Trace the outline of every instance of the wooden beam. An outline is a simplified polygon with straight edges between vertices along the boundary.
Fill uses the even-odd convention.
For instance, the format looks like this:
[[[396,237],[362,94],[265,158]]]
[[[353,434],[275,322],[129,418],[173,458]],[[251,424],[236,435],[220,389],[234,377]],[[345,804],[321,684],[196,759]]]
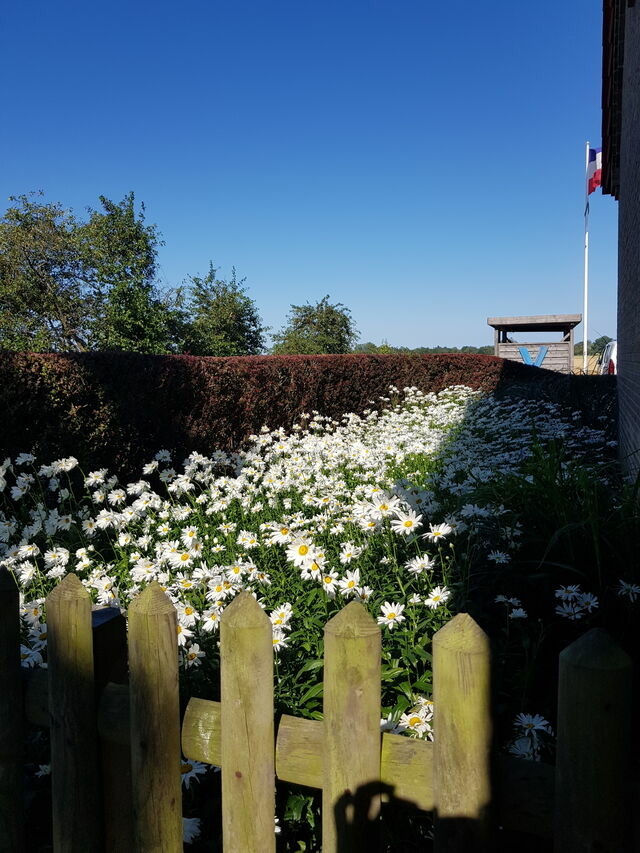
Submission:
[[[376,839],[380,806],[380,776],[381,634],[378,625],[360,602],[351,602],[334,616],[326,625],[324,631],[323,755],[322,840],[323,853],[337,853],[343,849],[354,853],[364,853],[377,848]]]
[[[53,832],[53,846],[56,853],[99,852],[102,846],[102,815],[99,785],[98,742],[96,718],[91,610],[90,595],[76,575],[68,573],[46,598],[48,637],[49,715],[50,719]]]
[[[489,808],[492,798],[490,767],[491,734],[490,693],[490,656],[489,639],[469,614],[459,613],[433,636],[434,722],[434,788],[436,819],[434,829],[434,850],[438,853],[479,853],[488,849],[489,837]]]
[[[177,619],[175,607],[155,580],[146,587],[129,605],[130,728],[131,734],[131,761],[135,839],[135,850],[139,853],[182,853],[183,848],[181,775],[180,770],[180,725],[178,677]]]
[[[227,853],[272,853],[275,849],[274,817],[275,813],[275,787],[273,665],[273,636],[271,623],[264,611],[249,592],[243,591],[226,607],[221,619],[220,634],[221,650],[221,728],[224,733],[221,745],[223,850]]]
[[[587,850],[608,853],[625,853],[631,849],[631,821],[633,809],[629,776],[632,738],[631,702],[633,665],[630,658],[603,629],[593,628],[560,653],[556,766],[556,808],[555,849],[567,853],[582,853]]]

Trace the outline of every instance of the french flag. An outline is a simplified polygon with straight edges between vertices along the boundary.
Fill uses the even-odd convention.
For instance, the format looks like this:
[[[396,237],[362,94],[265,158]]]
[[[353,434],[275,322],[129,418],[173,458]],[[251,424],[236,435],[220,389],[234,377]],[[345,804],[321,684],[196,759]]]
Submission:
[[[601,186],[602,168],[602,151],[600,148],[596,149],[590,148],[589,152],[587,172],[587,194],[589,195]]]

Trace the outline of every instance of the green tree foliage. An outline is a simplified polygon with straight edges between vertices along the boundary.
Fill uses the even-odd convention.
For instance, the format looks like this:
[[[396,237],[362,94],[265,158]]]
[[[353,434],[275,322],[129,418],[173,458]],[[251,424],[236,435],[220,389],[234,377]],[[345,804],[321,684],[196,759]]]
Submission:
[[[380,349],[377,345],[372,342],[365,342],[354,347],[354,352],[365,354],[379,354]]]
[[[274,354],[338,354],[351,352],[358,336],[350,310],[341,303],[331,304],[328,295],[314,305],[308,303],[302,306],[292,305],[287,324],[281,331],[273,336],[274,345],[272,350]]]
[[[190,276],[188,285],[190,324],[186,330],[184,351],[194,355],[229,356],[261,354],[265,348],[265,332],[257,308],[243,286],[245,279],[237,281],[235,267],[229,282],[217,278],[217,271],[210,262],[209,272],[203,277]]]
[[[130,192],[120,203],[115,203],[104,196],[100,197],[102,211],[90,209],[89,221],[77,226],[75,238],[83,260],[89,270],[96,296],[91,325],[91,348],[101,350],[122,350],[138,352],[159,353],[176,351],[178,345],[174,338],[175,329],[179,323],[178,309],[167,297],[163,298],[156,285],[157,248],[160,243],[156,225],[145,225],[144,204],[136,214],[134,193]]]
[[[599,337],[593,341],[589,350],[590,354],[597,355],[601,355],[603,352],[607,344],[614,339],[610,337],[605,335]]]
[[[392,353],[418,355],[427,354],[452,353],[486,354],[490,355],[494,355],[494,348],[490,345],[478,347],[468,345],[461,347],[447,347],[443,346],[410,348],[404,347],[392,347],[384,340],[380,346],[368,341],[353,348],[355,352],[374,354],[379,354]]]
[[[58,351],[115,350],[148,353],[186,352],[199,355],[238,355],[257,354],[265,350],[265,331],[256,308],[234,271],[229,283],[218,279],[212,264],[206,277],[191,276],[186,287],[173,292],[160,291],[157,284],[157,252],[161,242],[157,227],[146,223],[143,203],[137,211],[133,192],[117,203],[100,195],[100,209],[88,208],[88,218],[83,221],[57,203],[44,203],[41,192],[14,197],[0,224],[0,348],[23,351]]]
[[[0,346],[9,349],[27,351],[82,351],[89,348],[90,332],[88,321],[94,314],[97,293],[91,282],[91,274],[75,239],[78,224],[73,215],[58,204],[44,204],[39,193],[10,198],[11,205],[0,222]]]
[[[45,203],[40,192],[10,198],[11,205],[0,222],[0,347],[16,350],[48,351],[121,350],[158,353],[176,351],[181,316],[176,303],[160,293],[156,286],[156,261],[159,242],[157,227],[144,223],[144,207],[136,214],[134,193],[129,193],[119,204],[100,196],[102,210],[89,210],[89,220],[83,223],[57,203]]]
[[[609,342],[614,339],[605,335],[600,337],[599,337],[593,341],[589,340],[587,342],[587,354],[600,356]],[[583,340],[574,345],[574,355],[578,356],[583,354]]]

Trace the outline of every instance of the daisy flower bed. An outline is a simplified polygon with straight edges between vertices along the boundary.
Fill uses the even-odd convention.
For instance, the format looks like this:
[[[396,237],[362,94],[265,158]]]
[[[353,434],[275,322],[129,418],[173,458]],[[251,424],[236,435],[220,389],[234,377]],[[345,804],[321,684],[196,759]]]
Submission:
[[[500,734],[506,749],[523,757],[538,760],[551,752],[554,691],[546,690],[548,658],[595,620],[626,624],[640,592],[623,549],[637,537],[638,523],[613,465],[609,421],[603,416],[601,429],[583,426],[579,415],[555,403],[486,396],[459,385],[434,394],[392,387],[382,409],[333,420],[313,411],[289,432],[263,429],[241,453],[191,454],[178,469],[166,449],[157,453],[136,482],[122,483],[106,469],[82,473],[73,457],[42,464],[27,452],[0,465],[0,563],[14,575],[22,592],[23,664],[27,667],[46,665],[46,596],[69,571],[77,574],[97,605],[125,608],[147,583],[158,581],[176,606],[183,695],[219,699],[218,631],[221,614],[241,589],[253,593],[273,625],[276,711],[320,720],[322,705],[323,628],[328,620],[351,600],[361,600],[382,628],[382,727],[414,737],[432,738],[431,638],[457,611],[469,611],[492,637],[495,649]],[[314,823],[311,794],[287,793],[285,826]],[[189,797],[206,767],[184,762],[183,779]],[[198,835],[193,821],[184,827],[190,839]]]

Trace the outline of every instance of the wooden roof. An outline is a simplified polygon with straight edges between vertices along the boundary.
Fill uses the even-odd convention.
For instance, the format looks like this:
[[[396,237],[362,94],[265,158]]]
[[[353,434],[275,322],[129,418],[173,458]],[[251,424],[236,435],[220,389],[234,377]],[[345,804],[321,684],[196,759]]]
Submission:
[[[536,315],[513,317],[491,317],[487,319],[487,324],[498,330],[539,332],[548,331],[569,331],[582,321],[582,314],[554,314],[552,315]]]

